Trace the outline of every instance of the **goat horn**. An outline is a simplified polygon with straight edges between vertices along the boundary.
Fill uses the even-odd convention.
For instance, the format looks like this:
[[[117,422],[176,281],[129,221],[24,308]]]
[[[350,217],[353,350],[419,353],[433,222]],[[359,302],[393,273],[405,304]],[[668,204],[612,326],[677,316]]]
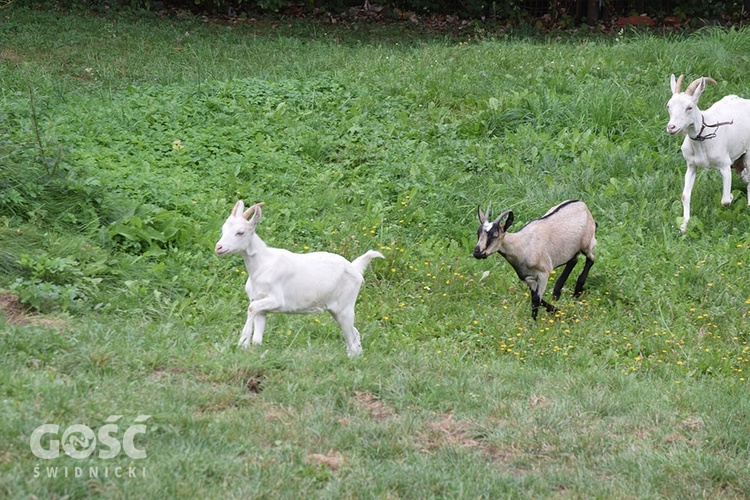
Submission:
[[[675,91],[674,93],[680,93],[682,84],[684,79],[684,75],[680,75],[676,82]]]
[[[505,211],[493,221],[493,225],[494,224],[498,223],[511,212],[511,210],[507,210]]]
[[[258,208],[262,206],[264,206],[264,202],[260,202],[253,205],[246,210],[245,210],[243,214],[242,213],[243,218],[248,219],[251,214]]]
[[[488,204],[486,211],[487,212],[482,212],[481,206],[478,205],[478,215],[480,222],[484,223],[488,220],[490,213],[490,208],[491,204]]]
[[[703,81],[707,81],[717,85],[717,82],[713,79],[709,77],[702,77],[693,81],[688,87],[685,91],[686,94],[692,96],[697,88],[701,83]]]

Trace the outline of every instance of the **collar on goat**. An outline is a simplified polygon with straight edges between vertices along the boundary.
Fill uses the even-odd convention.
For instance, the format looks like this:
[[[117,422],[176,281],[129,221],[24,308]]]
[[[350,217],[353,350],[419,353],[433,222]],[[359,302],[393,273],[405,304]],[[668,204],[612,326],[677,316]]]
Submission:
[[[710,139],[717,137],[715,131],[711,133],[704,136],[703,133],[706,128],[711,128],[716,129],[721,126],[733,124],[733,120],[726,122],[718,122],[714,124],[706,124],[705,117],[701,114],[702,122],[702,126],[698,134],[694,137],[690,137],[690,139],[701,142]]]

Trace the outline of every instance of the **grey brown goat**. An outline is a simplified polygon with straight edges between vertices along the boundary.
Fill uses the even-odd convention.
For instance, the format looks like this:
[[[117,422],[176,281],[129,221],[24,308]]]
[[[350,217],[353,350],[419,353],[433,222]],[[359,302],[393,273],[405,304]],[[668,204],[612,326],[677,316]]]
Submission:
[[[576,264],[580,253],[586,256],[584,268],[576,283],[575,296],[580,295],[589,272],[595,260],[594,249],[597,243],[595,236],[597,225],[585,203],[578,200],[568,200],[550,209],[544,216],[531,222],[515,233],[507,232],[513,221],[514,213],[508,209],[493,221],[489,221],[489,207],[486,214],[478,207],[478,216],[481,223],[478,230],[478,240],[473,253],[475,258],[483,259],[496,252],[500,253],[512,266],[520,279],[528,285],[531,293],[532,317],[536,321],[539,305],[544,306],[548,312],[555,312],[556,308],[542,299],[552,270],[565,264],[565,268],[558,279],[553,292],[553,298],[559,298],[562,287]]]

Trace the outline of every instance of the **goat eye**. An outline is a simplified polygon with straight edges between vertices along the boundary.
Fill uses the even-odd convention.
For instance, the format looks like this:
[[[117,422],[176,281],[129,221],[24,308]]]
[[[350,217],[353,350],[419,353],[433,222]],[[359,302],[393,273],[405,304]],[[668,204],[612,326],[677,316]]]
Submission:
[[[236,236],[240,236],[244,235],[245,232],[243,231],[237,231],[236,234]]]

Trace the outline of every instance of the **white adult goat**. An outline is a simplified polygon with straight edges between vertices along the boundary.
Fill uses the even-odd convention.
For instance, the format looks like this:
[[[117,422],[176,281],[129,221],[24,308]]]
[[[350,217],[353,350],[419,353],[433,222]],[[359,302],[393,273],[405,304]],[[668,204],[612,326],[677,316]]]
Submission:
[[[347,346],[347,354],[351,357],[362,353],[359,331],[354,327],[355,305],[363,279],[364,272],[373,258],[384,258],[381,253],[371,250],[351,262],[336,254],[321,252],[298,254],[282,249],[268,247],[255,232],[256,226],[260,220],[262,203],[258,203],[245,210],[241,200],[236,203],[222,228],[222,235],[215,248],[217,255],[239,254],[243,257],[248,274],[248,278],[245,289],[250,299],[246,320],[239,342],[240,346],[258,345],[262,342],[267,313],[313,313],[327,310],[341,327]]]
[[[682,74],[677,80],[672,73],[670,81],[671,89],[673,94],[667,104],[670,118],[666,131],[671,135],[685,135],[681,150],[687,164],[684,188],[682,195],[683,211],[683,221],[680,227],[680,232],[685,233],[690,216],[690,198],[698,167],[706,169],[713,168],[719,170],[723,178],[722,205],[729,205],[733,199],[731,191],[731,172],[732,166],[748,185],[748,205],[750,205],[750,171],[747,153],[750,148],[750,101],[734,95],[725,96],[705,111],[699,110],[697,103],[706,86],[706,82],[717,83],[713,79],[705,77],[698,78],[690,84],[684,92],[680,91],[684,76]]]

